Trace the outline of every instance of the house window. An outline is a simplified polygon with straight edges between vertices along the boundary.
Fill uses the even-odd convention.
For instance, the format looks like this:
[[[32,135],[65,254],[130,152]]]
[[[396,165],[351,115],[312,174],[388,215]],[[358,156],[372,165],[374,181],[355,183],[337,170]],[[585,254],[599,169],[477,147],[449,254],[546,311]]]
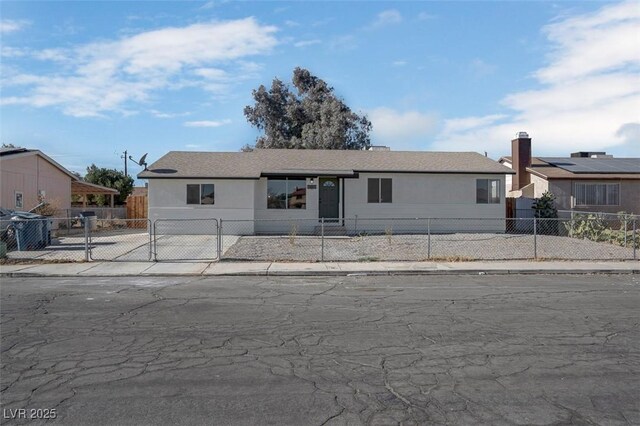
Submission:
[[[616,206],[620,204],[620,187],[619,183],[575,183],[575,202],[576,206]]]
[[[367,197],[368,199],[368,203],[392,203],[392,179],[388,178],[368,178],[368,193]]]
[[[23,203],[23,193],[21,192],[17,192],[16,190],[15,195],[15,208],[20,209],[24,208]]]
[[[214,184],[187,184],[187,199],[186,201],[188,205],[213,205],[215,200],[214,194],[215,192]]]
[[[494,179],[476,179],[476,204],[500,204],[500,180]]]
[[[269,178],[267,182],[267,209],[306,209],[306,179],[302,178]]]

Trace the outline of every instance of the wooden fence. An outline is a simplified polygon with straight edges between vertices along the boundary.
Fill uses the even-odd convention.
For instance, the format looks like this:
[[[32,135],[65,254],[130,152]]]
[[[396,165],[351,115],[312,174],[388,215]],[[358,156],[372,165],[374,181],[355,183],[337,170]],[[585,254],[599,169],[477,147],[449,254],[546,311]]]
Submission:
[[[140,195],[138,196],[131,196],[127,197],[126,202],[127,219],[148,219],[148,197],[145,195]],[[138,222],[132,222],[128,224],[132,227],[147,227],[145,222],[136,223]]]

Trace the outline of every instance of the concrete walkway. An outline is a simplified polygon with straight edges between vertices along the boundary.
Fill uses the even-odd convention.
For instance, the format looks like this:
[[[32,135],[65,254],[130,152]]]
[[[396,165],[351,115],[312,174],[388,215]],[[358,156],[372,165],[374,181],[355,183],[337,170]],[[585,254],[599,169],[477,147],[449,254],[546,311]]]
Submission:
[[[106,262],[0,265],[0,277],[65,276],[109,277],[114,276],[298,276],[390,275],[505,274],[588,274],[599,273],[636,274],[640,273],[640,261],[618,261],[599,262],[577,261],[546,261],[542,262],[528,261],[478,261],[474,262],[351,262],[299,263],[253,262],[176,263],[162,262],[155,263],[145,262]]]

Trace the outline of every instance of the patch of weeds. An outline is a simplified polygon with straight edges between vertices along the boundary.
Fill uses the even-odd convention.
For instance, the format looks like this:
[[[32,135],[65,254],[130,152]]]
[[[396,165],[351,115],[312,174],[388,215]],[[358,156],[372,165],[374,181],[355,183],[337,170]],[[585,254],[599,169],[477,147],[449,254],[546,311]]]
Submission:
[[[358,262],[371,262],[378,261],[379,259],[378,257],[370,256],[365,256],[367,257],[362,257],[357,259]]]
[[[446,256],[444,257],[432,257],[428,259],[424,259],[423,261],[434,261],[453,262],[465,262],[474,261],[477,259],[464,256]]]
[[[295,245],[295,242],[297,234],[297,226],[296,224],[292,224],[290,230],[288,234],[288,238],[291,245]]]
[[[392,240],[393,230],[391,226],[387,226],[385,229],[385,235],[390,246],[392,244]]]

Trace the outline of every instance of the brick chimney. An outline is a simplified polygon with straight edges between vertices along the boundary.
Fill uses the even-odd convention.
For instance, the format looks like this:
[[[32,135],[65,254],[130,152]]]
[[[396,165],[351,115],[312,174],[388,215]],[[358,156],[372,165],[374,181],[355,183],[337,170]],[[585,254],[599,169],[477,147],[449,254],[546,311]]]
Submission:
[[[521,132],[523,131],[517,133],[516,138],[512,140],[512,167],[516,173],[512,181],[512,190],[519,190],[530,183],[530,174],[526,170],[526,168],[531,166],[531,139],[527,132]]]

